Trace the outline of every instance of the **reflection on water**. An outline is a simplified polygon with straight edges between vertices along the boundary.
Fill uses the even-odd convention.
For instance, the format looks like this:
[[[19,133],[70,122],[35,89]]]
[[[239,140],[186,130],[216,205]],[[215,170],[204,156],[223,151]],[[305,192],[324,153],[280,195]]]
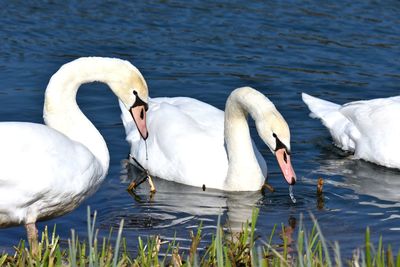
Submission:
[[[398,221],[396,204],[388,201],[398,201],[396,190],[400,189],[396,180],[397,172],[364,162],[348,158],[346,154],[335,155],[334,151],[330,151],[331,155],[318,161],[320,167],[316,170],[312,170],[311,178],[304,178],[296,186],[297,204],[292,203],[288,194],[287,184],[279,184],[281,177],[280,172],[271,172],[270,179],[276,189],[274,193],[267,192],[264,196],[261,192],[226,192],[217,190],[197,188],[175,183],[161,179],[154,178],[157,190],[154,195],[150,195],[148,183],[142,184],[131,197],[131,202],[134,206],[134,214],[130,208],[120,208],[125,211],[119,215],[105,216],[109,218],[124,218],[128,223],[128,229],[143,229],[150,230],[163,228],[163,239],[171,240],[177,237],[180,241],[183,247],[188,247],[191,241],[187,232],[178,229],[196,229],[201,221],[203,225],[205,234],[201,244],[203,249],[214,233],[217,222],[217,217],[221,215],[221,221],[225,227],[231,229],[234,235],[251,217],[254,206],[260,208],[260,215],[257,224],[257,232],[263,240],[267,240],[274,225],[278,222],[277,232],[274,236],[274,244],[282,244],[281,236],[286,236],[290,242],[295,242],[297,234],[296,223],[300,213],[304,214],[304,223],[310,230],[313,224],[308,212],[316,215],[322,226],[324,235],[330,240],[341,240],[342,254],[349,257],[354,246],[351,242],[352,238],[348,233],[363,233],[366,226],[375,226],[371,222],[378,221],[380,225],[390,225]],[[138,174],[138,169],[127,163],[125,173],[122,177],[122,182],[126,187]],[[318,192],[318,176],[323,176],[324,182],[322,191]],[[281,233],[280,223],[286,225]],[[105,219],[104,224],[109,225],[109,221]],[[397,230],[391,226],[390,231]],[[115,207],[112,212],[116,212]]]
[[[321,166],[314,172],[323,175],[337,175],[343,177],[343,181],[335,185],[345,187],[352,189],[358,194],[368,195],[379,199],[387,201],[400,202],[400,170],[390,169],[360,160],[352,159],[351,156],[345,158],[321,160]]]
[[[261,191],[251,192],[228,192],[212,189],[206,189],[204,192],[202,188],[189,186],[172,182],[154,177],[154,181],[157,191],[154,195],[149,192],[149,186],[145,183],[139,186],[135,191],[131,193],[134,201],[142,206],[152,210],[152,215],[161,213],[178,214],[182,213],[187,214],[188,218],[210,216],[221,216],[225,215],[225,225],[233,230],[240,230],[243,224],[251,219],[253,209],[263,197]],[[127,171],[126,175],[122,176],[122,180],[127,184],[133,179],[140,175],[140,171],[130,164],[126,164]]]
[[[153,234],[160,235],[163,240],[179,240],[181,250],[189,247],[191,242],[189,231],[196,231],[200,224],[202,225],[202,239],[199,247],[202,251],[215,233],[218,217],[220,217],[222,226],[234,235],[238,231],[251,220],[253,209],[261,204],[264,197],[261,191],[257,192],[226,192],[213,189],[205,189],[188,186],[153,177],[157,192],[152,194],[147,182],[142,183],[134,192],[123,192],[130,197],[122,203],[118,201],[108,209],[104,209],[98,215],[101,228],[118,227],[120,220],[124,218],[124,232],[126,236],[137,235],[136,231],[144,231],[149,235]],[[123,173],[121,177],[121,184],[126,186],[140,174],[140,170],[123,160]]]

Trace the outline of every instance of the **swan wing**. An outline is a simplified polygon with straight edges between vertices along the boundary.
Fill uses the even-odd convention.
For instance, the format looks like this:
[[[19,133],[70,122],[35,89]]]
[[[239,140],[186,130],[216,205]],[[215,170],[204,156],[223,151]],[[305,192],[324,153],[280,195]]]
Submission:
[[[161,178],[193,186],[204,186],[212,188],[223,189],[228,167],[228,161],[224,141],[224,112],[208,104],[192,98],[182,97],[167,98],[161,97],[149,99],[149,109],[147,117],[147,126],[149,130],[149,137],[147,141],[147,154],[148,158],[146,161],[146,145],[139,135],[128,111],[121,104],[123,122],[126,130],[127,140],[131,146],[131,155],[152,174]],[[266,164],[260,152],[256,150],[256,155],[266,175]]]
[[[398,123],[400,115],[400,96],[395,97],[385,98],[352,102],[344,105],[340,110],[342,114],[356,126],[360,133],[361,138],[359,138],[355,155],[360,158],[385,166],[390,167],[400,168],[400,160],[397,155],[400,148],[400,143],[399,139],[400,133],[400,124]]]
[[[203,129],[207,129],[208,132],[213,134],[223,132],[223,123],[218,123],[216,121],[220,122],[222,116],[223,121],[223,111],[220,110],[208,104],[192,98],[184,97],[176,97],[172,98],[164,97],[160,97],[156,98],[149,98],[149,108],[148,113],[151,118],[147,118],[149,125],[153,120],[159,117],[150,115],[155,112],[160,113],[158,116],[162,115],[162,111],[167,113],[162,117],[169,122],[186,122],[182,126],[182,128],[188,124],[195,125]],[[120,108],[122,112],[121,117],[127,137],[126,138],[128,142],[140,142],[140,136],[130,114],[121,101],[119,101]],[[180,119],[174,119],[174,116],[178,116]],[[153,127],[148,126],[149,129],[153,129]]]
[[[356,101],[348,103],[342,106],[340,110],[342,114],[357,126],[363,133],[363,134],[367,134],[368,131],[381,128],[382,129],[386,128],[389,123],[393,122],[398,119],[400,106],[400,96],[395,97],[383,98],[368,100],[360,101]]]
[[[175,98],[155,98],[150,100],[147,118],[147,126],[149,130],[149,136],[146,143],[140,139],[133,121],[128,116],[124,109],[122,115],[127,136],[127,140],[131,146],[131,155],[154,176],[184,184],[195,186],[218,187],[222,186],[221,177],[225,178],[227,170],[227,158],[224,145],[223,132],[223,112],[210,105],[193,99],[182,97]],[[146,148],[148,158],[146,161]],[[218,181],[214,177],[219,177]]]

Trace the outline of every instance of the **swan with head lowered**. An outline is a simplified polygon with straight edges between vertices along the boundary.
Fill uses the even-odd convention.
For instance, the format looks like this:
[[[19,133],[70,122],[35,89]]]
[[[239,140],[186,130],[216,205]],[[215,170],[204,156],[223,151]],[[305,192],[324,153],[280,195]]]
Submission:
[[[343,150],[354,152],[354,157],[387,167],[400,169],[400,159],[399,155],[400,147],[400,126],[399,122],[400,112],[400,96],[385,98],[381,98],[363,101],[356,101],[340,105],[302,93],[302,98],[312,113],[311,116],[315,118],[319,118],[322,122],[329,130],[332,136],[334,143]]]
[[[140,135],[145,139],[148,135],[145,120],[148,92],[146,83],[140,72],[128,62],[123,60],[112,58],[89,57],[75,60],[62,66],[51,78],[46,90],[45,95],[43,115],[46,125],[26,122],[0,122],[0,227],[4,227],[22,224],[26,226],[29,241],[32,247],[37,241],[37,230],[34,222],[62,215],[74,209],[85,199],[96,191],[106,176],[109,166],[109,153],[105,141],[100,133],[79,108],[76,102],[76,94],[81,84],[97,81],[106,83],[115,94],[138,127]]]
[[[296,178],[290,159],[290,132],[287,123],[268,98],[253,88],[243,87],[233,91],[227,99],[225,113],[210,105],[192,98],[182,97],[149,99],[149,110],[147,114],[147,126],[149,130],[147,145],[141,141],[135,125],[129,118],[129,114],[120,102],[122,113],[122,119],[131,148],[131,156],[152,175],[168,180],[188,185],[206,188],[212,188],[229,191],[255,191],[261,189],[265,181],[267,170],[265,161],[251,139],[247,119],[248,113],[255,120],[257,131],[262,139],[276,156],[279,165],[286,180],[289,184],[295,184]]]

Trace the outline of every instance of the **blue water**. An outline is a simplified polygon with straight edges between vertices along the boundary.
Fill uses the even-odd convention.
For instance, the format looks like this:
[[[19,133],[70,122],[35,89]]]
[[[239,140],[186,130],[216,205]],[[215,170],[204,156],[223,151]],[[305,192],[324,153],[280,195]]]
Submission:
[[[42,110],[44,89],[51,75],[63,64],[78,57],[92,55],[117,57],[129,60],[141,70],[148,82],[151,96],[188,96],[197,98],[222,109],[229,92],[238,87],[248,85],[257,88],[272,100],[290,125],[292,136],[292,160],[299,179],[295,189],[296,204],[291,203],[287,186],[280,174],[273,157],[257,136],[253,127],[253,136],[269,164],[269,181],[276,190],[274,193],[227,193],[219,191],[198,189],[157,180],[158,191],[151,199],[146,184],[139,189],[135,198],[124,191],[133,175],[123,162],[130,150],[124,139],[124,132],[116,99],[105,85],[95,84],[83,86],[78,95],[78,103],[102,133],[108,143],[111,159],[109,174],[98,192],[69,214],[38,224],[41,231],[47,224],[51,229],[55,224],[63,242],[70,238],[70,229],[74,228],[82,238],[86,237],[86,205],[99,212],[97,225],[101,235],[107,236],[110,226],[117,227],[123,217],[126,226],[124,230],[130,250],[135,251],[138,236],[160,234],[169,241],[175,234],[183,247],[188,246],[189,232],[202,221],[205,228],[204,240],[210,240],[220,213],[223,224],[237,228],[255,207],[259,207],[258,234],[265,240],[275,224],[299,221],[302,213],[306,225],[311,228],[310,212],[317,218],[326,237],[330,242],[339,241],[343,257],[349,257],[353,249],[362,247],[365,228],[369,225],[375,241],[382,234],[384,242],[398,249],[400,244],[400,172],[353,159],[347,154],[334,147],[328,132],[319,122],[308,117],[308,112],[299,95],[302,91],[341,103],[355,100],[400,95],[400,3],[396,1],[284,1],[280,2],[256,1],[179,1],[128,1],[95,3],[91,1],[4,1],[0,10],[0,120],[42,122]],[[23,227],[0,229],[0,249],[8,251],[26,235]],[[315,194],[317,177],[323,177],[325,182],[323,199],[319,201]],[[21,168],[27,159],[21,155]]]

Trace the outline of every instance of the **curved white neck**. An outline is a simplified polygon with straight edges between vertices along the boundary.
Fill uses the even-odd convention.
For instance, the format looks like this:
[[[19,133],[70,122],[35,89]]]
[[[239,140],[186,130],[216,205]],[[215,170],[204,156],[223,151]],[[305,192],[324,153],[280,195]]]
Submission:
[[[80,143],[87,147],[98,160],[102,166],[104,171],[104,175],[107,173],[109,164],[109,154],[107,146],[103,137],[95,127],[83,113],[78,106],[76,100],[76,95],[79,88],[82,84],[96,81],[106,83],[112,89],[111,83],[118,82],[116,72],[121,73],[126,67],[127,75],[129,71],[128,66],[125,66],[121,60],[106,58],[97,58],[84,58],[73,61],[62,66],[51,78],[46,90],[45,97],[43,115],[45,123],[50,127],[59,131],[71,139]]]
[[[224,133],[228,157],[228,173],[225,182],[225,187],[229,190],[247,190],[252,191],[260,189],[264,182],[265,178],[259,165],[254,152],[247,120],[247,114],[250,113],[251,117],[256,121],[264,119],[265,115],[269,113],[269,109],[275,106],[265,96],[260,93],[253,90],[245,90],[235,90],[229,97],[226,103],[224,129]]]

